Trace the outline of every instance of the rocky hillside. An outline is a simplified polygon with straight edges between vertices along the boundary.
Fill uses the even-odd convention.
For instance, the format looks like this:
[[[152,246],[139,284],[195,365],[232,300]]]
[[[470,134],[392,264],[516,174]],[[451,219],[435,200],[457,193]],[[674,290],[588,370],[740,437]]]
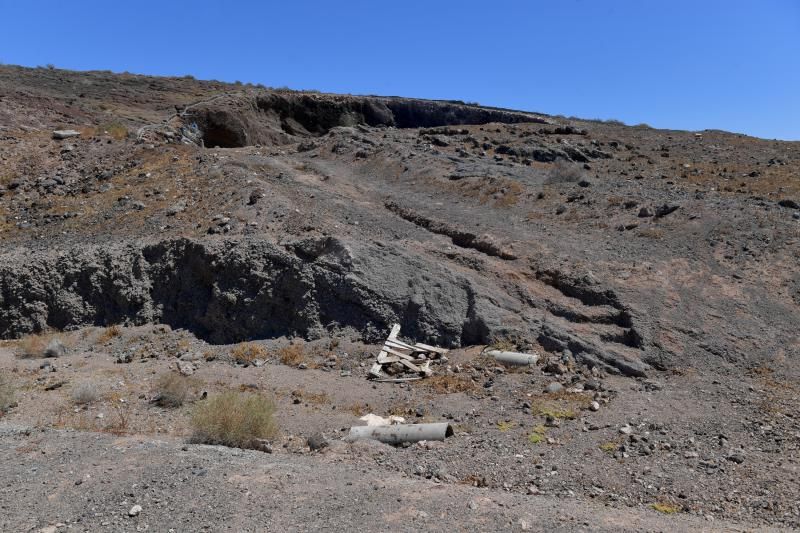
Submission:
[[[414,341],[463,350],[491,344],[538,352],[566,369],[555,374],[564,385],[579,385],[593,373],[623,379],[680,380],[674,389],[686,392],[688,374],[738,389],[743,375],[768,376],[792,395],[800,375],[800,143],[763,140],[719,131],[671,131],[478,106],[461,102],[297,92],[190,79],[0,66],[0,338],[10,340],[51,331],[86,331],[90,327],[166,325],[210,346],[290,338],[309,343],[340,339],[367,345],[381,342],[394,322]],[[754,403],[745,417],[782,430],[778,452],[796,466],[800,429],[797,409],[781,408],[767,420]],[[746,516],[767,523],[779,516],[797,526],[797,505],[781,501],[766,516],[761,509]]]

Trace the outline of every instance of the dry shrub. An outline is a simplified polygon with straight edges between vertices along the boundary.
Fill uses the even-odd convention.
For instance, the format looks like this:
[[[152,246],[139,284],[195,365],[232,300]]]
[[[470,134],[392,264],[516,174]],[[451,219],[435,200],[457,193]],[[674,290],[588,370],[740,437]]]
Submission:
[[[130,417],[130,403],[125,400],[121,393],[114,393],[109,398],[110,404],[115,415],[102,430],[113,434],[120,435],[127,433],[129,427]]]
[[[577,417],[579,411],[588,408],[592,401],[591,397],[582,393],[564,391],[553,393],[548,393],[537,397],[531,398],[531,411],[534,416],[538,416],[551,417],[557,419],[573,419]]]
[[[239,448],[259,448],[259,440],[274,438],[277,433],[277,426],[274,420],[275,405],[273,401],[265,396],[255,393],[244,393],[233,391],[228,391],[211,397],[197,405],[191,420],[192,433],[191,441],[197,443],[217,445]]]
[[[652,508],[657,511],[664,514],[673,514],[678,513],[683,508],[670,502],[661,501],[651,504]]]
[[[370,412],[370,408],[369,404],[363,403],[355,403],[345,408],[345,410],[350,412],[355,416],[360,417]]]
[[[45,352],[50,342],[54,340],[55,338],[53,334],[43,333],[45,334],[32,334],[24,337],[17,341],[17,356],[21,358],[42,358],[46,356]]]
[[[316,393],[305,391],[301,389],[298,389],[291,392],[291,397],[305,402],[312,405],[322,405],[330,403],[330,398],[326,392],[316,392]]]
[[[455,375],[436,375],[414,383],[415,385],[427,387],[434,392],[440,394],[445,394],[474,391],[478,388],[474,381],[467,377]]]
[[[243,342],[245,343],[240,343],[233,347],[231,351],[231,356],[236,363],[247,365],[252,364],[257,359],[266,359],[268,353],[265,347],[259,344],[251,342]]]
[[[104,343],[109,341],[112,339],[121,335],[121,329],[119,325],[113,325],[106,328],[103,332],[98,338],[98,343]]]
[[[96,384],[89,382],[82,382],[72,389],[72,402],[77,405],[87,405],[97,401],[99,394]]]
[[[581,166],[573,163],[568,162],[562,159],[558,159],[550,169],[546,182],[547,184],[570,183],[577,183],[583,176],[583,170]]]
[[[291,366],[297,366],[306,361],[306,355],[302,346],[298,344],[291,344],[282,348],[278,352],[278,356],[281,363]]]
[[[166,372],[159,377],[155,384],[153,392],[156,394],[154,403],[162,407],[175,408],[182,406],[186,399],[189,393],[190,386],[189,379],[174,372]]]
[[[636,236],[657,240],[663,238],[664,234],[663,230],[659,228],[643,228],[636,232]]]
[[[0,374],[0,416],[2,414],[15,405],[14,394],[14,390],[10,380],[7,376]]]
[[[96,135],[101,135],[106,134],[110,136],[116,140],[120,140],[125,139],[128,135],[128,131],[127,127],[122,124],[117,122],[110,123],[101,125],[96,128]]]

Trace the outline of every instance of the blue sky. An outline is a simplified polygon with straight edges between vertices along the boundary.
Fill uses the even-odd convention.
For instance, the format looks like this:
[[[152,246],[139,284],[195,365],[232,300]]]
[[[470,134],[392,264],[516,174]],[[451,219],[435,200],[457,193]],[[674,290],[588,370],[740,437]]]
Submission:
[[[157,75],[192,75],[205,79],[236,80],[333,92],[396,95],[476,101],[483,104],[591,118],[614,118],[630,123],[691,130],[717,128],[769,138],[800,140],[800,0],[671,0],[667,1],[589,0],[517,1],[504,0],[418,1],[267,1],[101,0],[0,0],[0,62],[32,66],[48,64],[76,70],[105,69]]]

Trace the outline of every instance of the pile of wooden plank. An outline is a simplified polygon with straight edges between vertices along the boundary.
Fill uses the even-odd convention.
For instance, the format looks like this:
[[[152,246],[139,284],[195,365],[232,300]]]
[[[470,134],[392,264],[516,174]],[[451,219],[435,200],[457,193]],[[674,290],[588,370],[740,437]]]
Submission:
[[[432,375],[431,363],[444,361],[448,350],[420,343],[410,344],[399,340],[400,324],[393,324],[390,333],[377,357],[377,361],[370,370],[369,377],[377,381],[400,382],[421,379]]]

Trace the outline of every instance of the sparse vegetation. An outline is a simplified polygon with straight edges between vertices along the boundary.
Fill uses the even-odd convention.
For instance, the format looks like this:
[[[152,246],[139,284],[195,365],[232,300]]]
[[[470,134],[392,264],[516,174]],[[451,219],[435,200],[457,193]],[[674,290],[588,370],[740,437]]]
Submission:
[[[87,405],[96,401],[99,396],[98,388],[93,382],[84,382],[75,386],[72,391],[72,402],[77,405]]]
[[[531,400],[532,405],[531,409],[533,416],[551,417],[555,419],[572,419],[576,418],[579,410],[588,408],[591,402],[591,397],[584,394],[562,391],[560,392],[547,394]]]
[[[14,389],[9,378],[5,375],[0,374],[0,416],[13,406],[15,404],[14,395]]]
[[[53,334],[47,333],[41,334],[32,334],[24,337],[17,341],[17,348],[16,353],[19,358],[40,358],[47,357],[47,350],[50,343],[57,339]]]
[[[98,343],[105,343],[121,335],[121,327],[118,325],[113,325],[104,329],[104,330],[98,338]]]
[[[473,391],[477,389],[476,383],[467,377],[449,374],[435,375],[424,380],[414,382],[415,386],[421,386],[426,387],[438,394],[447,394]]]
[[[528,436],[528,440],[530,444],[539,444],[544,441],[545,437],[541,434],[539,433],[533,432]]]
[[[540,424],[534,427],[528,438],[529,443],[534,444],[538,444],[544,441],[547,430],[545,426]]]
[[[156,382],[153,392],[156,394],[154,403],[162,407],[175,408],[182,406],[188,396],[190,387],[189,379],[174,372],[166,372],[160,376]]]
[[[297,344],[290,344],[278,350],[278,357],[281,363],[290,366],[297,366],[302,363],[306,362],[306,355],[301,345]]]
[[[266,348],[262,345],[252,342],[243,342],[245,343],[240,343],[233,347],[231,351],[231,356],[236,363],[246,365],[250,365],[257,359],[266,359],[268,353]]]
[[[322,405],[330,403],[330,398],[326,392],[320,392],[314,393],[298,389],[291,392],[292,398],[300,400],[311,405]]]
[[[674,514],[680,511],[681,507],[671,503],[665,502],[656,502],[651,505],[652,508],[657,511],[664,514]]]
[[[574,183],[580,181],[583,176],[583,171],[580,166],[562,159],[559,159],[554,162],[549,171],[546,181],[547,184]]]
[[[516,423],[512,421],[500,421],[496,423],[499,430],[499,431],[504,432],[509,431],[507,430],[511,429],[516,426]]]
[[[123,398],[121,394],[115,393],[109,399],[110,403],[115,415],[103,429],[108,432],[119,435],[126,433],[128,431],[130,419],[130,404]]]
[[[601,444],[598,448],[607,453],[612,453],[617,450],[618,446],[619,446],[617,442],[609,441],[611,442],[606,442]]]
[[[257,448],[259,440],[272,438],[278,433],[274,417],[275,406],[272,400],[258,393],[245,393],[228,391],[211,397],[197,405],[192,417],[191,424],[193,433],[191,440],[197,443],[220,445],[239,448]]]
[[[120,140],[125,139],[128,135],[128,128],[122,124],[118,122],[113,122],[98,126],[96,129],[96,134],[101,135],[106,134],[110,136],[116,140]]]
[[[637,231],[636,235],[640,237],[657,240],[663,238],[665,232],[660,228],[656,228],[644,228]]]

